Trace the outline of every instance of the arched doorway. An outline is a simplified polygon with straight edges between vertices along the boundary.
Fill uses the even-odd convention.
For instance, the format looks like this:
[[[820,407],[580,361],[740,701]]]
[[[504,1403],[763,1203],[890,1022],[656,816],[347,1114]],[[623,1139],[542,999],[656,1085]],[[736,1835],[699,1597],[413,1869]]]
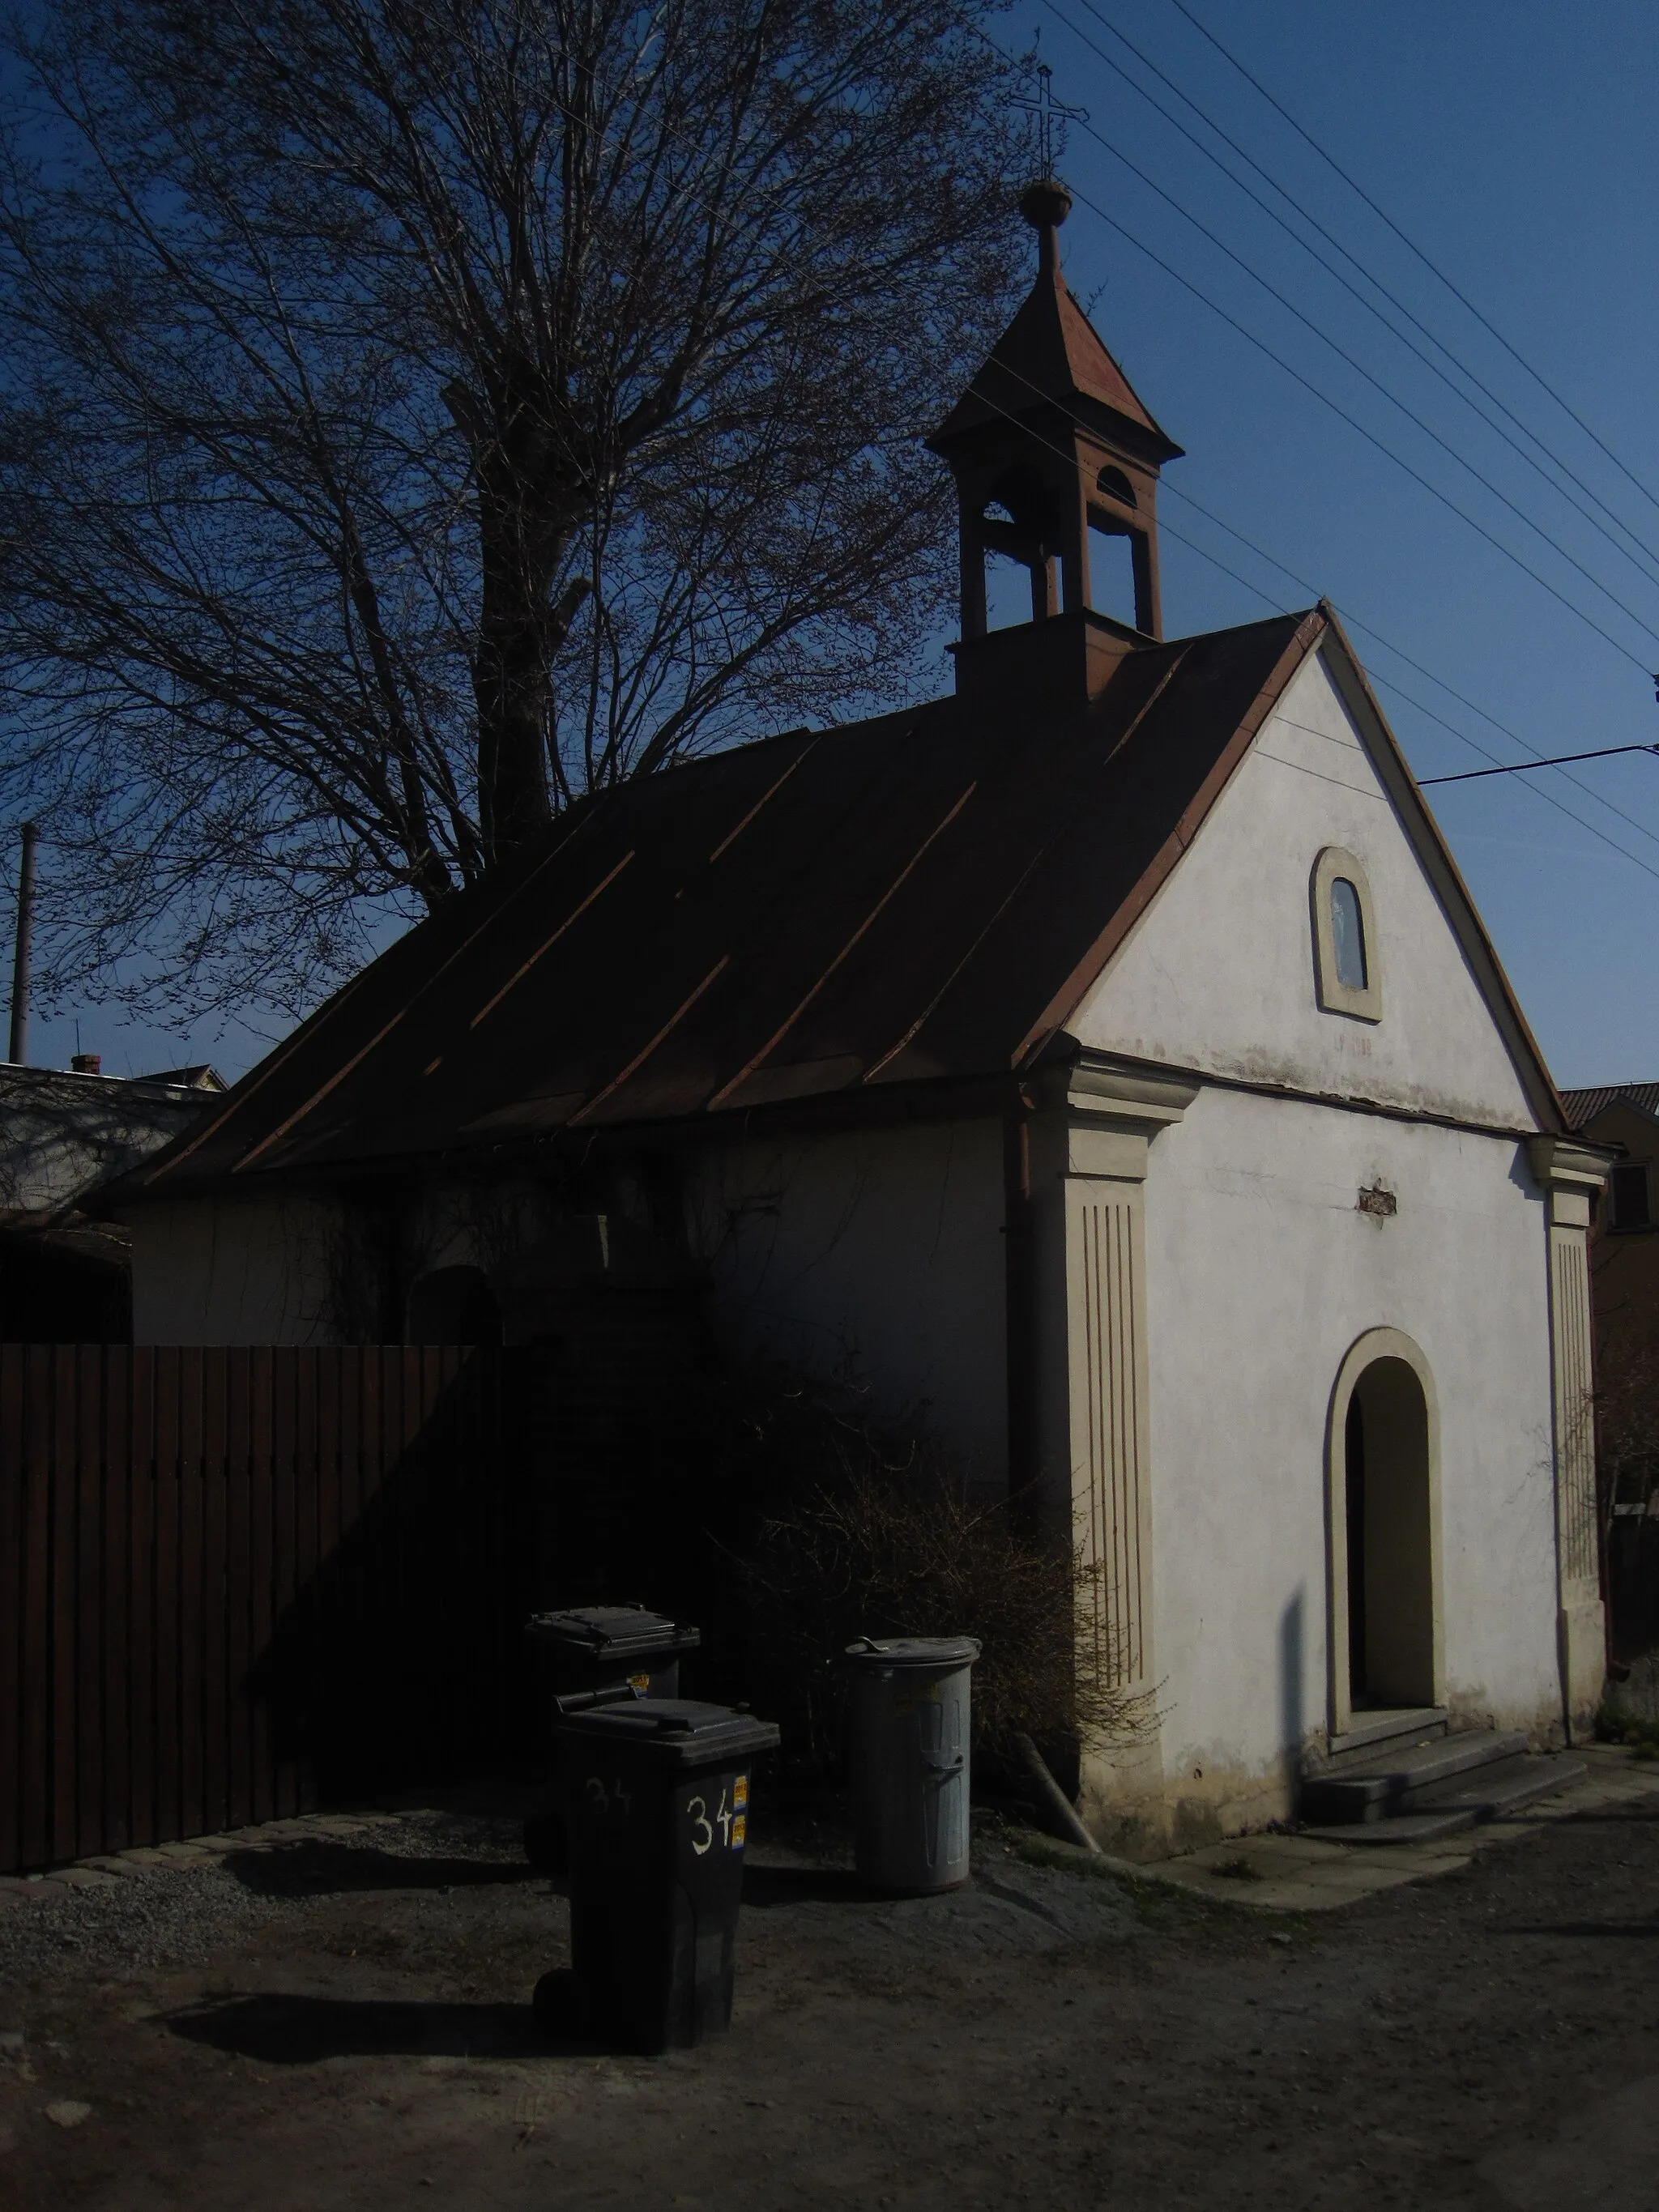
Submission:
[[[1438,1423],[1431,1375],[1418,1347],[1396,1330],[1369,1331],[1347,1354],[1333,1397],[1329,1458],[1331,1725],[1340,1735],[1377,1710],[1431,1708],[1442,1703],[1441,1615],[1438,1589]]]

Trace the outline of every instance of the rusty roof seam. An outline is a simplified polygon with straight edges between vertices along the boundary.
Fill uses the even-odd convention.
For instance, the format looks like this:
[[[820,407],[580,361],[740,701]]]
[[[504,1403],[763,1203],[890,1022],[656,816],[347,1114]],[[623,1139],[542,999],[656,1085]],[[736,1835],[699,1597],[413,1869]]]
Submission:
[[[631,848],[578,905],[568,914],[548,939],[531,955],[477,1012],[470,1018],[469,1028],[476,1030],[555,944],[565,934],[635,857],[637,848]]]
[[[782,773],[749,811],[711,852],[708,857],[711,866],[733,844],[776,793],[802,764],[818,743],[818,736],[813,735],[809,738]]]
[[[730,964],[730,953],[723,956],[652,1039],[603,1089],[569,1117],[564,1127],[574,1127],[626,1084],[677,1026]]]
[[[973,780],[911,857],[846,943],[761,1051],[708,1100],[704,1111],[714,1109],[763,1065],[850,954],[936,841],[961,812],[978,787],[978,778]]]
[[[1103,758],[1103,765],[1109,765],[1131,740],[1146,717],[1156,705],[1189,655],[1194,641],[1181,641],[1175,647],[1170,664],[1140,708],[1131,719],[1115,743],[1109,746]]]

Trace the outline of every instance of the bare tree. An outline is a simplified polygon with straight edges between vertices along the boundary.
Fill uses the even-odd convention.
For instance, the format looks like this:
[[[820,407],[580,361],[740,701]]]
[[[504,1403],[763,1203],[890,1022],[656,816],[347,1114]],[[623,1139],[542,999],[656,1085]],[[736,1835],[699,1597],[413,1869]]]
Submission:
[[[8,705],[0,775],[56,846],[45,902],[59,987],[120,960],[129,996],[179,1004],[305,1004],[394,916],[429,909],[583,794],[730,739],[896,696],[948,596],[950,533],[939,474],[917,443],[981,354],[1008,296],[1010,131],[974,0],[64,0],[43,31],[17,34],[18,83],[0,162],[0,644]]]

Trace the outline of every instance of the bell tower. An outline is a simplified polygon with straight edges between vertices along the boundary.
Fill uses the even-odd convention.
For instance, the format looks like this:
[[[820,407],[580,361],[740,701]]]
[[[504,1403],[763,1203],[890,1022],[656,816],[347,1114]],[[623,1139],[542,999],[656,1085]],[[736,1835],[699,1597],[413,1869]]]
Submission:
[[[1085,631],[1110,633],[1121,649],[1163,637],[1155,501],[1160,467],[1182,453],[1154,421],[1072,296],[1060,273],[1057,234],[1073,204],[1065,186],[1051,176],[1031,185],[1022,196],[1019,210],[1038,235],[1038,272],[1033,289],[960,399],[927,443],[951,467],[957,489],[960,521],[962,646],[957,648],[957,689],[963,690],[974,644],[988,636],[987,557],[1006,556],[1030,574],[1032,627],[1077,616]],[[1133,586],[1133,624],[1103,614],[1091,604],[1091,532],[1128,540]]]

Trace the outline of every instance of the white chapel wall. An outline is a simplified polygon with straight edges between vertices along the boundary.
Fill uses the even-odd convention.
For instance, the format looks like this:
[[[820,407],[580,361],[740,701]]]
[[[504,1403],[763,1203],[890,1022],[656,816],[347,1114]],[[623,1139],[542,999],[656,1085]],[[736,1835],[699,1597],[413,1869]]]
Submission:
[[[1166,1809],[1193,1836],[1282,1812],[1295,1747],[1328,1722],[1326,1425],[1339,1366],[1363,1332],[1391,1327],[1413,1340],[1435,1376],[1442,1423],[1442,1581],[1446,1692],[1458,1717],[1547,1730],[1559,1720],[1545,1206],[1519,1139],[1537,1125],[1507,1048],[1324,665],[1316,654],[1304,667],[1162,890],[1069,1027],[1087,1048],[1355,1104],[1331,1106],[1210,1085],[1150,1146],[1145,1194],[1155,1602]],[[1383,1002],[1375,1024],[1322,1010],[1316,994],[1310,883],[1319,854],[1335,846],[1358,857],[1373,902]],[[1361,1210],[1358,1194],[1379,1185],[1395,1201],[1393,1216]],[[1407,1117],[1421,1113],[1478,1125],[1462,1132]]]
[[[708,1150],[692,1170],[688,1201],[694,1246],[710,1268],[716,1324],[736,1349],[782,1358],[808,1372],[858,1377],[885,1413],[901,1415],[920,1407],[979,1490],[1001,1494],[1006,1474],[1002,1157],[1000,1125],[987,1121],[932,1124],[803,1139],[750,1140]]]
[[[205,1198],[147,1205],[131,1209],[134,1341],[142,1345],[307,1345],[337,1340],[331,1330],[339,1229],[337,1208],[303,1194],[284,1194],[245,1198]]]
[[[1415,1341],[1435,1377],[1441,1416],[1442,1579],[1447,1697],[1459,1718],[1547,1730],[1559,1716],[1544,1209],[1513,1142],[1211,1088],[1151,1146],[1146,1202],[1156,1603],[1169,1793],[1249,1817],[1249,1798],[1282,1780],[1284,1751],[1327,1723],[1326,1426],[1333,1388],[1346,1350],[1366,1330],[1393,1327]],[[1360,1211],[1358,1193],[1380,1184],[1396,1196],[1392,1218]]]
[[[1175,872],[1068,1027],[1085,1046],[1243,1079],[1371,1099],[1510,1128],[1536,1126],[1517,1074],[1439,904],[1318,653],[1305,662]],[[1316,999],[1310,880],[1320,852],[1331,846],[1350,850],[1364,863],[1375,908],[1384,1016],[1375,1024],[1323,1012]]]

